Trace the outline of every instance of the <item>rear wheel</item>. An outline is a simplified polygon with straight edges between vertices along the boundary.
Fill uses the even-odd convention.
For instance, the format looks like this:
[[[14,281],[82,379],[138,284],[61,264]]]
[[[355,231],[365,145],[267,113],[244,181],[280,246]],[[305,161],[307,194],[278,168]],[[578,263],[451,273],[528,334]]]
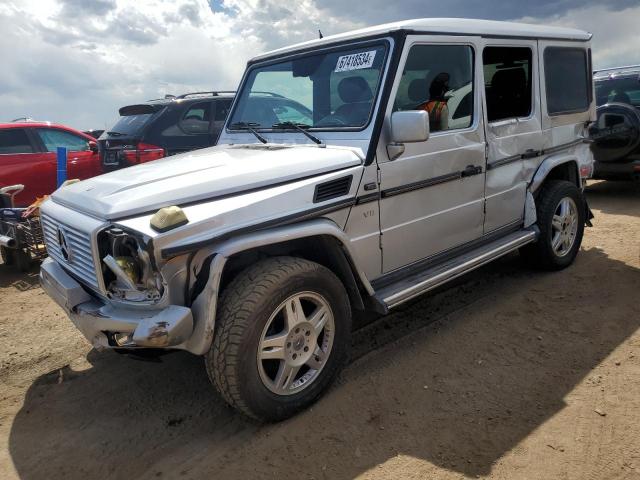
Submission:
[[[207,371],[212,381],[228,403],[251,417],[266,421],[278,421],[291,416],[314,402],[330,384],[346,360],[351,328],[351,313],[347,295],[339,279],[325,267],[307,260],[289,257],[277,257],[260,262],[242,273],[227,287],[221,299],[213,345],[206,357]]]
[[[32,261],[31,255],[27,252],[22,250],[15,250],[15,263],[17,267],[20,272],[27,272],[31,269]]]
[[[8,248],[3,246],[4,247],[0,247],[0,258],[1,258],[4,265],[10,266],[14,264],[15,262],[15,250],[11,249]]]
[[[573,262],[580,248],[584,229],[586,209],[582,192],[571,182],[560,180],[551,180],[544,185],[538,197],[537,206],[537,225],[540,231],[540,235],[538,241],[523,248],[521,252],[526,260],[533,266],[549,270],[557,270],[565,268]]]

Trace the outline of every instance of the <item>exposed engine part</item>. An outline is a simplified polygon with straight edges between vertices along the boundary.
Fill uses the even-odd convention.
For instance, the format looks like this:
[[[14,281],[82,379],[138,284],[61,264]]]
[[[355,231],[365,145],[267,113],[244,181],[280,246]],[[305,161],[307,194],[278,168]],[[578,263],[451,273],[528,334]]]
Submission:
[[[136,285],[134,282],[133,269],[125,267],[128,270],[126,271],[120,266],[126,262],[133,265],[133,260],[125,257],[119,257],[117,261],[113,256],[109,255],[104,257],[103,261],[107,266],[116,276],[117,282],[121,282],[122,286],[130,290],[137,290]]]
[[[138,302],[159,300],[162,294],[162,281],[159,275],[153,270],[149,253],[142,248],[140,240],[121,229],[113,227],[103,232],[102,240],[103,270],[106,287],[110,296],[124,300]]]

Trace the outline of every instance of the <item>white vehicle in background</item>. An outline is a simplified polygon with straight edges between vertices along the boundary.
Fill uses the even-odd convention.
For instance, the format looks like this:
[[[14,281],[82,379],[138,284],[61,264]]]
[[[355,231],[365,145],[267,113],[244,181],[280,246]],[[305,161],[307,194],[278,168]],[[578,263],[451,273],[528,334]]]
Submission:
[[[41,208],[49,257],[42,265],[41,283],[94,346],[135,352],[147,348],[178,349],[204,356],[209,376],[227,402],[251,417],[272,421],[286,418],[307,407],[328,387],[348,357],[352,310],[387,311],[516,249],[537,267],[553,270],[569,267],[577,254],[590,213],[582,190],[593,164],[585,128],[595,117],[589,33],[571,29],[465,19],[422,19],[383,25],[316,40],[261,55],[250,61],[217,146],[115,172],[58,190]],[[430,123],[428,111],[406,108],[444,71],[452,89],[447,100],[452,117],[447,128]],[[304,109],[273,108],[272,98],[286,98]]]

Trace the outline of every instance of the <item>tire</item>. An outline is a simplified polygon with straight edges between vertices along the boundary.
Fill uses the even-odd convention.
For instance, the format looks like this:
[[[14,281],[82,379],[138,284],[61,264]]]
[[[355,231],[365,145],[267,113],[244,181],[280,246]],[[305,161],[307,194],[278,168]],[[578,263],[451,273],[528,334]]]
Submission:
[[[15,253],[15,262],[17,267],[20,272],[25,273],[30,271],[32,263],[31,255],[29,253],[22,250],[17,250]]]
[[[4,265],[8,266],[12,266],[15,262],[15,250],[7,248],[8,247],[0,247],[0,258],[1,258]]]
[[[595,160],[602,163],[618,162],[629,162],[628,156],[637,150],[640,145],[640,112],[632,105],[621,103],[608,103],[597,108],[597,121],[591,126],[589,134],[594,141],[591,147]]]
[[[564,180],[550,180],[543,186],[537,200],[537,225],[540,231],[538,241],[521,249],[521,253],[527,262],[534,267],[547,270],[561,270],[572,264],[579,250],[583,236],[586,213],[586,208],[582,192],[572,183]],[[553,224],[554,216],[558,213],[558,218],[562,218],[562,207],[574,208],[573,216],[565,218],[560,222]],[[555,245],[560,245],[554,249],[554,240],[559,240]],[[563,234],[566,240],[561,239]]]
[[[259,262],[238,275],[224,291],[219,303],[214,340],[205,360],[208,375],[226,402],[248,416],[263,421],[273,422],[285,419],[308,407],[328,388],[346,361],[350,344],[351,322],[351,310],[347,294],[340,280],[328,269],[318,264],[302,259],[290,257],[276,257]]]

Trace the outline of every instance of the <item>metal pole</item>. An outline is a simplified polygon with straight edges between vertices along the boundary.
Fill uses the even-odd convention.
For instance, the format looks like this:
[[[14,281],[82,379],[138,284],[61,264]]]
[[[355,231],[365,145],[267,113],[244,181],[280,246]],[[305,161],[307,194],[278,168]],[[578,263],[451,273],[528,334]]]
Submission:
[[[67,177],[67,147],[57,147],[57,189],[66,181]]]

